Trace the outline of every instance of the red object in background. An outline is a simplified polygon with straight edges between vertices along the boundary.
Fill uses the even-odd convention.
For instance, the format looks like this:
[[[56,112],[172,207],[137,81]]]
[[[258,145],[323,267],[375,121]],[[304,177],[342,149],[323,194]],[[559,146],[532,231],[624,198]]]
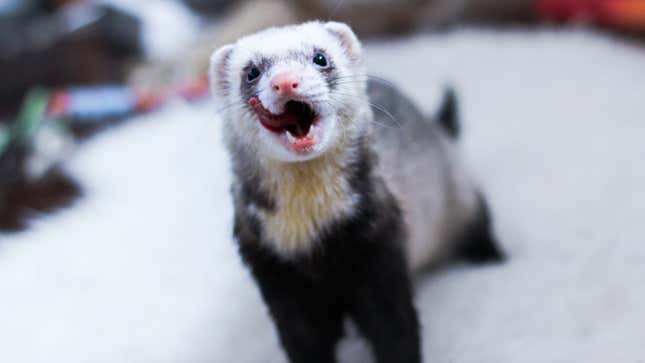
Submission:
[[[606,23],[610,25],[621,25],[631,29],[645,31],[645,0],[621,0],[607,1],[607,0],[603,2],[603,11]]]
[[[630,30],[645,31],[645,0],[536,0],[536,9],[539,16],[548,20],[561,22],[568,21],[587,21],[597,23],[602,25],[620,28]]]
[[[70,101],[70,97],[68,93],[63,91],[58,91],[53,94],[50,100],[47,112],[49,116],[55,117],[63,116],[69,107]]]
[[[536,3],[536,9],[539,16],[548,20],[561,22],[575,20],[587,19],[592,16],[591,1],[587,0],[538,0]]]

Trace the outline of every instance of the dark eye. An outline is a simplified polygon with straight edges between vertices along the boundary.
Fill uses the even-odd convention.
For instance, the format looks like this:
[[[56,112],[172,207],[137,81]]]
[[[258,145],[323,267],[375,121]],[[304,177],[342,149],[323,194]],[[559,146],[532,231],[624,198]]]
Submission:
[[[319,53],[318,53],[314,55],[313,62],[317,65],[321,67],[326,67],[328,66],[328,62],[325,56]]]
[[[254,81],[256,79],[260,76],[260,70],[256,67],[251,67],[248,72],[247,75],[247,80],[250,82]]]

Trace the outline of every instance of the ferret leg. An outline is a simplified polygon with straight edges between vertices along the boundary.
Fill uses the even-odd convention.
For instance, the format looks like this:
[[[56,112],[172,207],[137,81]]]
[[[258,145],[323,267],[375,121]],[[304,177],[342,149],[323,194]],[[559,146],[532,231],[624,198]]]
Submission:
[[[272,316],[279,333],[281,343],[291,363],[331,363],[336,362],[335,352],[337,344],[343,332],[342,317],[337,310],[321,301],[316,301],[312,298],[301,298],[289,295],[279,302],[275,301],[269,303]]]
[[[459,255],[469,262],[483,264],[481,263],[500,262],[504,261],[505,257],[496,240],[493,233],[489,209],[484,198],[480,194],[479,199],[479,210],[467,231],[460,245]]]
[[[378,363],[421,363],[421,355],[419,325],[417,314],[413,304],[411,286],[404,258],[401,253],[395,253],[384,250],[364,259],[361,263],[362,267],[356,272],[349,314],[356,323],[362,333],[370,342]]]
[[[278,332],[281,343],[291,363],[336,363],[335,353],[337,344],[343,333],[343,311],[338,302],[328,296],[324,292],[305,277],[298,275],[294,270],[277,268],[255,269],[254,274],[258,283],[263,298],[268,307]]]

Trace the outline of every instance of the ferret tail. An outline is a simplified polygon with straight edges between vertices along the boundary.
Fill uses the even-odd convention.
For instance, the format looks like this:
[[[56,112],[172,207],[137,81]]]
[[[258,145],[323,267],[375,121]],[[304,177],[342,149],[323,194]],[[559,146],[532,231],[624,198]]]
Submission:
[[[444,93],[443,100],[437,116],[439,124],[451,138],[458,139],[460,134],[461,128],[459,120],[459,114],[457,97],[453,87],[446,87]]]

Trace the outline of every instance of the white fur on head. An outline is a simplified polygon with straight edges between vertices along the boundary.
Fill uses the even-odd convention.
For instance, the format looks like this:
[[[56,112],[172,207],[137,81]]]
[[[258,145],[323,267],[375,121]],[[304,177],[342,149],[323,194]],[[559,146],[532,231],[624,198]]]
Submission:
[[[235,44],[222,47],[213,54],[210,66],[211,88],[224,120],[228,141],[243,145],[252,150],[261,158],[291,162],[308,160],[319,156],[338,145],[346,138],[356,134],[363,113],[367,112],[365,73],[362,64],[360,42],[348,26],[341,23],[308,22],[303,24],[270,29],[239,39]],[[264,106],[273,113],[281,113],[285,102],[274,95],[269,86],[271,77],[287,69],[297,74],[302,84],[303,100],[312,103],[319,117],[320,139],[307,155],[297,154],[287,149],[279,142],[276,134],[264,129],[247,104],[249,95],[244,93],[247,71],[250,64],[263,67],[254,96],[258,97]],[[333,66],[333,83],[311,62],[316,51],[323,51]]]
[[[353,60],[360,61],[362,54],[362,47],[360,42],[355,34],[348,25],[338,22],[329,22],[325,24],[325,28],[327,29],[339,39],[345,50],[346,54],[348,58]]]
[[[209,76],[211,81],[211,94],[217,99],[226,97],[226,90],[231,87],[226,83],[228,78],[226,75],[227,71],[228,58],[229,58],[234,48],[234,45],[225,45],[214,52],[211,57],[210,62]]]

